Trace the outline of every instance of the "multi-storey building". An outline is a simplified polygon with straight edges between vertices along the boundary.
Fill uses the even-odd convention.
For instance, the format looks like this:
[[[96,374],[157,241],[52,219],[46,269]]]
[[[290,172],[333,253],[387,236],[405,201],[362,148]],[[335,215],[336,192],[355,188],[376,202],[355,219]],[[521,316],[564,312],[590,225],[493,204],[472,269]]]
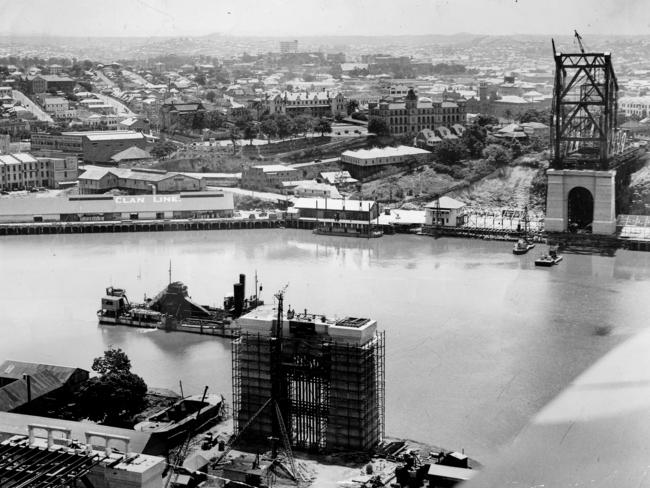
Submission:
[[[354,151],[346,151],[341,154],[341,159],[342,167],[350,172],[354,178],[363,178],[378,171],[380,171],[389,165],[398,165],[411,162],[424,163],[432,159],[432,153],[426,150],[414,147],[406,146],[400,146],[398,147],[388,147],[382,148],[362,149]]]
[[[205,107],[199,102],[182,102],[172,101],[169,103],[164,103],[159,110],[159,122],[161,131],[171,132],[183,129],[190,129],[194,128],[195,122],[205,114]]]
[[[288,166],[280,165],[259,165],[250,167],[242,173],[242,177],[241,184],[242,188],[248,188],[257,190],[267,188],[280,187],[282,182],[296,180],[297,170]]]
[[[114,164],[110,157],[128,148],[134,146],[144,150],[147,144],[145,136],[141,132],[112,130],[112,131],[65,132],[60,134],[33,133],[31,138],[32,150],[37,151],[45,150],[60,151],[81,156],[86,162],[104,164]]]
[[[643,118],[650,116],[650,96],[640,96],[638,97],[621,97],[618,102],[619,109],[624,113],[626,117],[637,116]]]
[[[423,129],[433,129],[439,126],[449,127],[455,124],[464,124],[466,117],[464,101],[433,101],[427,98],[418,99],[414,89],[410,88],[404,101],[381,101],[377,104],[373,103],[369,104],[370,116],[383,120],[389,128],[390,136],[410,136],[414,137]]]
[[[280,50],[281,54],[285,54],[296,53],[298,52],[298,43],[297,39],[292,41],[280,41]]]
[[[0,188],[3,190],[16,190],[30,188],[40,186],[50,186],[50,180],[49,169],[45,161],[41,162],[29,154],[25,153],[12,154],[0,155]]]
[[[47,168],[48,178],[47,186],[51,188],[58,188],[66,184],[70,184],[76,182],[78,174],[78,161],[76,156],[67,155],[61,154],[56,157],[52,156],[35,158],[41,163],[45,163],[45,167]]]
[[[335,94],[329,91],[305,92],[285,92],[279,93],[267,94],[262,101],[262,111],[271,114],[281,114],[292,115],[307,114],[316,117],[343,115],[347,115],[347,101],[342,93]]]

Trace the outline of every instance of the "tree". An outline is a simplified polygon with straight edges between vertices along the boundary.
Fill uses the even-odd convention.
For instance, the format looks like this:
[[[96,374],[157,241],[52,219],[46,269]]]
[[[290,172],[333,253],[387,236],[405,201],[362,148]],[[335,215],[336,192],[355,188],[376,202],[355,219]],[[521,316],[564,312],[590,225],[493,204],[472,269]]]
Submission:
[[[303,134],[303,136],[306,136],[306,133],[313,129],[313,120],[311,116],[307,115],[297,115],[293,120],[293,129],[296,134]]]
[[[450,140],[444,140],[436,146],[434,151],[434,155],[437,161],[443,165],[452,166],[458,164],[464,156],[465,149],[459,142]]]
[[[275,122],[277,126],[277,132],[279,137],[284,139],[293,133],[293,122],[289,116],[282,114],[280,114],[275,117]]]
[[[376,134],[378,136],[386,136],[390,135],[390,131],[388,125],[383,119],[375,117],[370,117],[368,124],[368,132]]]
[[[278,131],[278,127],[274,119],[269,117],[263,120],[260,125],[260,131],[267,137],[270,143],[271,138],[277,136]]]
[[[519,123],[533,122],[537,122],[549,125],[550,117],[550,111],[546,109],[544,110],[528,109],[519,116]]]
[[[321,133],[321,137],[323,137],[325,132],[326,133],[330,133],[332,132],[332,128],[331,123],[327,120],[323,118],[319,119],[314,128],[315,131]]]
[[[351,114],[355,113],[359,106],[359,102],[356,100],[352,99],[347,103],[346,110],[347,108],[347,114],[349,115],[353,115]]]
[[[479,114],[476,119],[475,123],[482,127],[494,125],[498,125],[499,121],[498,120],[495,116],[483,114]]]
[[[461,140],[468,152],[470,157],[475,158],[480,157],[485,146],[485,141],[487,137],[487,130],[481,125],[474,123],[466,128],[461,138]]]
[[[234,122],[238,129],[242,131],[244,131],[248,126],[252,124],[253,120],[253,119],[249,112],[245,110],[245,112],[240,113],[237,117]]]
[[[128,419],[144,407],[147,390],[147,385],[141,377],[131,372],[131,363],[127,355],[120,349],[111,347],[100,357],[94,359],[92,369],[99,375],[88,380],[81,388],[79,394],[79,404],[83,412],[89,419],[116,426],[128,424]]]
[[[252,140],[257,136],[258,132],[258,128],[255,124],[251,123],[250,123],[245,126],[245,127],[243,131],[243,138],[247,140],[249,140],[249,144],[252,145]]]
[[[162,158],[167,156],[171,154],[176,151],[176,145],[169,141],[159,141],[161,142],[156,142],[150,152],[151,155],[156,158]]]
[[[205,75],[201,73],[195,76],[194,80],[198,85],[202,85],[202,86],[206,84],[206,79]]]
[[[206,98],[209,102],[214,103],[214,100],[215,102],[217,96],[215,92],[211,90],[206,93]]]
[[[491,163],[498,167],[501,167],[509,164],[513,160],[512,153],[508,150],[502,146],[497,144],[489,144],[483,151],[483,157]]]
[[[237,140],[241,137],[239,129],[236,125],[230,128],[229,135],[231,141],[233,146],[233,154],[236,154],[237,150]]]

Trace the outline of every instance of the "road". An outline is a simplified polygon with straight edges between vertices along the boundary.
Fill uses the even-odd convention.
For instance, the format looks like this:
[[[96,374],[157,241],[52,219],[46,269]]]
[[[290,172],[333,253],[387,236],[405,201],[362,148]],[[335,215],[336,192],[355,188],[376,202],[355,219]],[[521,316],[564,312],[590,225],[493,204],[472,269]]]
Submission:
[[[105,103],[114,107],[117,115],[125,115],[132,116],[137,115],[130,110],[127,106],[115,99],[109,96],[98,93],[94,93],[95,96],[105,102]]]
[[[14,100],[19,101],[26,108],[37,117],[38,120],[53,123],[53,119],[46,113],[34,102],[21,92],[16,90],[12,90],[12,95]]]

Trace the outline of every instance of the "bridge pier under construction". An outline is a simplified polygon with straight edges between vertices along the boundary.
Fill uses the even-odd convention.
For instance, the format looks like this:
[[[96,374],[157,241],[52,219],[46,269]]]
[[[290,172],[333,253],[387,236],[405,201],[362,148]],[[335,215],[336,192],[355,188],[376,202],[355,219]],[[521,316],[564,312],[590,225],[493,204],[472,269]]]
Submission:
[[[616,230],[615,186],[616,170],[603,171],[593,170],[558,170],[550,169],[547,173],[548,182],[547,193],[547,205],[545,221],[545,229],[549,232],[563,232],[570,230],[569,225],[574,225],[581,228],[590,225],[594,234],[609,235],[614,234]]]
[[[384,391],[385,373],[384,333],[377,331],[377,321],[362,318],[328,319],[323,316],[289,310],[285,313],[265,305],[240,318],[241,336],[234,341],[232,352],[233,374],[233,414],[235,434],[242,440],[265,445],[269,439],[283,440],[291,448],[309,452],[366,451],[376,446],[384,437]]]
[[[643,151],[627,140],[627,134],[616,127],[618,85],[611,59],[611,54],[602,52],[585,52],[581,39],[576,32],[581,52],[567,54],[556,52],[554,43],[555,76],[552,111],[551,132],[551,142],[552,154],[551,167],[547,172],[547,199],[545,229],[549,232],[573,232],[583,229],[597,235],[613,235],[616,231],[616,214],[625,211],[624,190],[629,183],[630,174]]]

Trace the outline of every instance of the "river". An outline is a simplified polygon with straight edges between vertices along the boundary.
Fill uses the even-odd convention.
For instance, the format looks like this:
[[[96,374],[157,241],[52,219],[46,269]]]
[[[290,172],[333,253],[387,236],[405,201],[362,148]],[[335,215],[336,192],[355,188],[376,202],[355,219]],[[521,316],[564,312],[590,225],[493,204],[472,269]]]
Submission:
[[[176,389],[182,380],[185,393],[200,393],[204,385],[231,396],[231,365],[229,340],[203,336],[97,325],[95,314],[106,286],[124,287],[133,301],[154,295],[167,284],[170,259],[173,279],[185,282],[194,301],[218,306],[242,272],[248,274],[247,294],[251,294],[255,269],[263,286],[262,299],[271,300],[273,293],[288,283],[285,305],[329,315],[373,317],[386,332],[386,434],[415,439],[465,451],[480,460],[488,460],[496,447],[506,444],[526,423],[529,418],[598,358],[635,332],[647,326],[650,309],[650,253],[619,251],[615,257],[569,254],[557,268],[535,268],[533,261],[539,248],[524,256],[512,256],[511,243],[401,235],[369,240],[312,235],[309,231],[281,229],[171,233],[102,234],[4,237],[0,241],[0,358],[91,368],[92,359],[112,345],[123,348],[132,360],[133,368],[149,385]]]

